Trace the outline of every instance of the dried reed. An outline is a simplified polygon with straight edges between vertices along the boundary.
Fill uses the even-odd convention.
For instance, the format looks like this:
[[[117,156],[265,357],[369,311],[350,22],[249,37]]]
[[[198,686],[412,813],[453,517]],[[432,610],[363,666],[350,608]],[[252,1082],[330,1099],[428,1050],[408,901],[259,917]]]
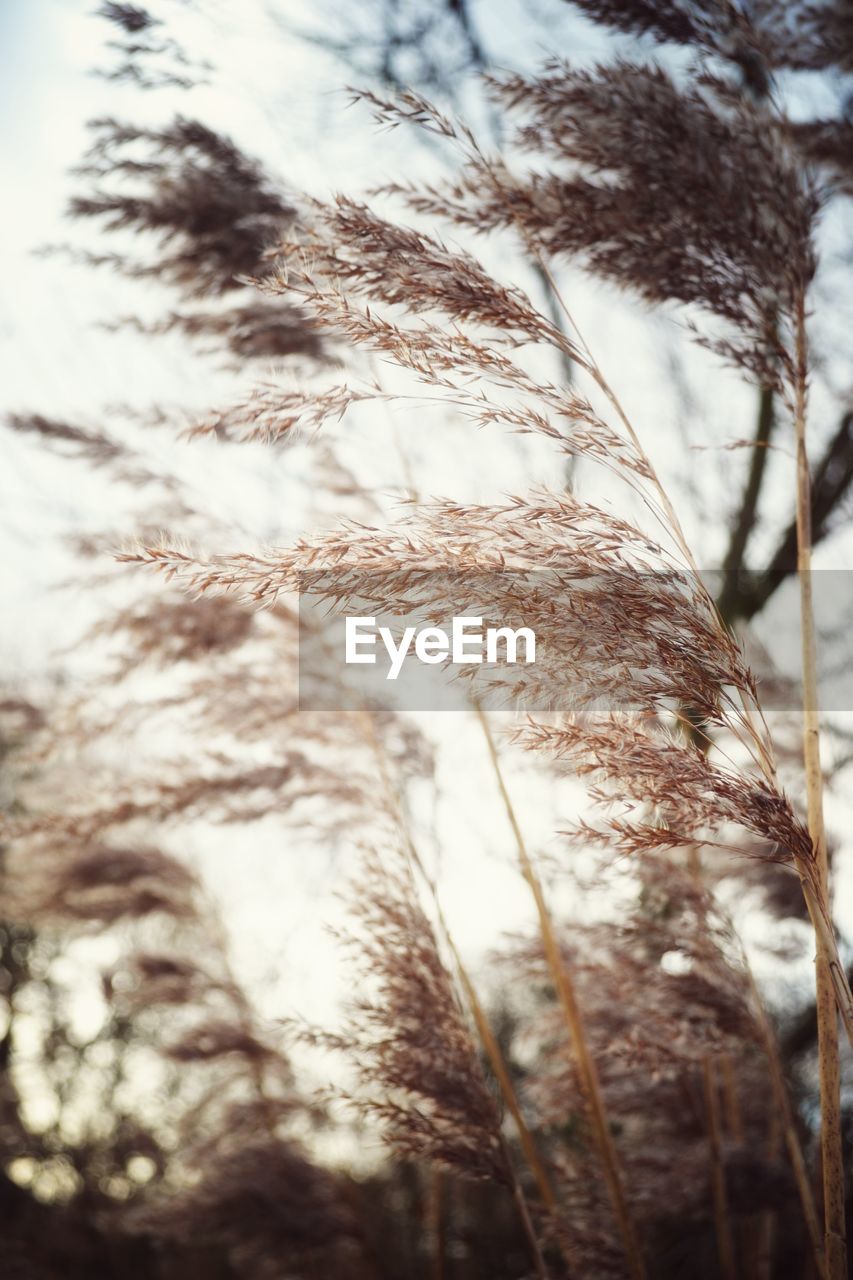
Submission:
[[[618,6],[591,0],[581,5],[599,22],[693,48],[698,64],[680,78],[657,65],[623,62],[582,72],[554,62],[538,78],[506,77],[494,87],[503,108],[527,115],[517,139],[546,158],[548,171],[512,172],[505,158],[485,156],[473,137],[412,92],[393,102],[366,95],[383,124],[415,123],[460,148],[465,163],[456,179],[440,189],[395,184],[389,190],[415,213],[477,231],[519,231],[563,311],[564,325],[540,314],[520,289],[497,282],[473,256],[421,231],[382,218],[357,201],[303,202],[302,222],[271,256],[278,266],[260,288],[310,317],[311,335],[342,339],[394,363],[411,374],[414,400],[438,403],[477,423],[539,434],[564,455],[586,457],[617,474],[642,501],[654,534],[563,494],[529,495],[495,508],[429,503],[392,531],[353,526],[270,554],[199,557],[177,546],[150,544],[123,556],[179,576],[191,592],[236,592],[255,603],[273,605],[282,591],[336,577],[328,597],[339,604],[361,592],[369,572],[378,605],[403,611],[424,572],[542,567],[576,600],[578,570],[607,584],[585,592],[580,622],[555,617],[546,598],[505,596],[503,606],[532,615],[544,634],[561,639],[560,660],[521,689],[532,698],[549,691],[559,712],[552,721],[532,721],[518,737],[586,778],[603,814],[600,824],[578,824],[580,838],[639,856],[685,847],[736,848],[758,836],[764,857],[789,867],[798,876],[817,938],[827,1274],[837,1280],[845,1265],[835,1001],[853,1040],[853,1000],[833,935],[822,811],[810,570],[810,498],[806,442],[806,292],[815,272],[814,227],[821,200],[799,147],[817,144],[792,127],[768,96],[773,73],[781,67],[838,65],[838,29],[809,7],[802,52],[794,55],[762,5],[752,19],[731,5],[698,5],[693,12],[649,3]],[[713,321],[699,340],[771,391],[791,413],[797,445],[797,536],[802,605],[808,831],[780,786],[753,679],[700,579],[675,509],[635,429],[558,290],[551,260],[562,254],[581,256],[591,270],[653,301],[686,303]],[[642,1266],[577,1004],[541,890],[512,811],[491,738],[494,764],[539,914],[542,937],[579,1058],[613,1202],[635,1275]],[[212,418],[199,429],[233,438],[280,440],[339,416],[356,400],[389,400],[377,385],[357,390],[338,386],[316,395],[263,393]],[[577,385],[552,386],[525,370],[523,349],[547,346],[593,385],[609,406],[607,422]],[[700,752],[670,731],[672,704],[695,709],[702,731],[719,738],[714,752]],[[716,1086],[706,1058],[706,1097],[716,1172],[722,1172]],[[734,1273],[720,1179],[715,1188],[724,1268]],[[737,86],[709,59],[727,60],[743,77]],[[438,610],[451,598],[437,587],[430,605]],[[199,144],[204,155],[222,152],[217,140]],[[618,712],[602,712],[616,694],[624,699]]]

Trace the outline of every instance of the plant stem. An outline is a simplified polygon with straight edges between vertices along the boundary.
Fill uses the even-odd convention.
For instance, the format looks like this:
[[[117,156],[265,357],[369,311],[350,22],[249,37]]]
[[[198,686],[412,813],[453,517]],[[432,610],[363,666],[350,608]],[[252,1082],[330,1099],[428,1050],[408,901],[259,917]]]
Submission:
[[[800,291],[795,314],[795,368],[794,372],[796,455],[797,568],[800,588],[803,683],[803,747],[806,779],[809,833],[812,841],[817,892],[828,917],[830,900],[828,862],[823,813],[823,778],[821,769],[814,614],[811,569],[811,490],[806,443],[806,398],[808,365],[804,294]],[[816,982],[820,1084],[821,1126],[826,1270],[829,1280],[843,1280],[847,1276],[844,1180],[841,1127],[838,1022],[836,1007],[837,949],[828,949],[823,931],[817,931]]]
[[[477,702],[474,706],[485,737],[499,789],[516,843],[521,873],[533,893],[546,960],[560,1001],[590,1110],[594,1133],[614,1213],[631,1275],[637,1280],[645,1280],[645,1269],[638,1239],[625,1195],[618,1157],[607,1120],[605,1106],[595,1063],[589,1048],[574,984],[554,930],[541,883],[529,855],[505,781],[500,760],[487,718]]]
[[[737,1090],[737,1080],[730,1054],[720,1055],[719,1062],[723,1098],[724,1120],[729,1132],[736,1143],[741,1147],[744,1142],[743,1120]]]
[[[781,1126],[798,1189],[802,1208],[812,1247],[817,1275],[823,1278],[826,1272],[821,1231],[805,1159],[797,1130],[795,1115],[791,1103],[774,1031],[767,1014],[753,972],[744,953],[744,966],[753,1000],[754,1012],[761,1035],[770,1072],[770,1080],[776,1106],[773,1119]]]
[[[703,1060],[703,1084],[707,1127],[711,1155],[712,1183],[715,1231],[718,1250],[719,1269],[722,1280],[737,1280],[737,1270],[732,1236],[728,1213],[725,1174],[723,1158],[720,1109],[714,1063],[709,1054]]]
[[[432,898],[442,936],[451,956],[484,1050],[500,1089],[505,1104],[515,1124],[522,1150],[546,1209],[556,1216],[557,1202],[548,1174],[542,1161],[535,1141],[523,1116],[504,1056],[490,1026],[489,1021],[451,932],[439,898],[436,884],[428,872],[412,835],[410,825],[391,775],[386,754],[369,711],[364,711],[363,717],[369,739],[376,758],[389,806],[403,841],[410,864],[426,885]],[[502,1139],[501,1144],[510,1177],[512,1194],[533,1254],[538,1275],[547,1280],[547,1272],[522,1188],[517,1178],[509,1149]]]
[[[443,1175],[439,1168],[432,1168],[429,1174],[428,1197],[428,1219],[430,1235],[430,1245],[432,1260],[432,1280],[445,1280],[445,1260],[446,1244],[443,1205]]]
[[[536,1232],[523,1191],[514,1169],[509,1151],[502,1137],[501,1144],[511,1183],[510,1189],[526,1236],[530,1246],[537,1277],[541,1280],[550,1280]]]
[[[772,1114],[772,1122],[782,1130],[790,1159],[812,1248],[817,1275],[824,1280],[825,1272],[823,1241],[810,1181],[775,1034],[769,1018],[744,945],[738,938],[742,966],[751,996],[754,1015],[770,1071],[770,1078],[776,1109]],[[733,1135],[743,1142],[742,1120],[737,1105],[734,1074],[730,1058],[726,1056],[721,1061],[724,1078],[728,1077],[728,1108],[731,1118],[730,1125]],[[702,863],[699,847],[692,844],[688,851],[688,869],[698,884],[702,882]],[[711,740],[697,734],[692,720],[685,716],[685,726],[693,731],[690,737],[698,749],[706,754]],[[770,1230],[766,1214],[761,1233],[766,1239],[769,1247]],[[738,937],[733,922],[728,921],[733,936]]]
[[[710,1053],[706,1053],[702,1062],[702,1073],[709,1144],[713,1214],[718,1257],[723,1280],[737,1280],[734,1240],[729,1219],[725,1168],[721,1138],[722,1126],[717,1091],[717,1067],[724,1087],[729,1115],[736,1122],[731,1128],[740,1128],[734,1075],[729,1055],[721,1055],[716,1062]],[[704,881],[701,853],[698,845],[694,844],[688,848],[688,870],[698,889],[702,892]],[[694,733],[693,737],[699,750],[705,752],[707,742]],[[692,718],[687,718],[686,725],[693,728]],[[703,924],[708,918],[703,910]]]
[[[766,1209],[761,1215],[758,1226],[754,1264],[756,1280],[772,1280],[776,1229],[776,1213],[771,1209]],[[825,1275],[822,1256],[822,1237],[813,1204],[809,1227],[817,1269],[815,1274],[821,1277]],[[771,1161],[778,1156],[781,1133],[781,1124],[778,1112],[772,1112],[770,1118],[770,1130],[767,1146],[767,1157]],[[811,1187],[806,1178],[806,1187],[811,1198]]]
[[[507,1107],[514,1121],[525,1158],[532,1173],[544,1205],[549,1212],[556,1213],[557,1209],[556,1197],[532,1135],[523,1117],[505,1060],[465,967],[462,963],[455,945],[445,931],[445,937],[449,940],[462,987],[468,1000],[478,1033]]]
[[[444,941],[450,953],[480,1039],[507,1108],[514,1122],[523,1154],[535,1182],[544,1208],[557,1219],[558,1207],[550,1177],[540,1156],[536,1142],[523,1115],[504,1055],[492,1031],[488,1017],[457,947],[442,907],[435,880],[428,872],[415,842],[398,791],[392,779],[386,754],[369,713],[365,711],[364,716],[387,795],[405,843],[409,860],[430,892]],[[394,437],[407,486],[414,502],[421,501],[408,454],[395,431]],[[379,371],[371,358],[371,372],[378,386],[381,380]],[[568,1268],[569,1260],[561,1247]]]

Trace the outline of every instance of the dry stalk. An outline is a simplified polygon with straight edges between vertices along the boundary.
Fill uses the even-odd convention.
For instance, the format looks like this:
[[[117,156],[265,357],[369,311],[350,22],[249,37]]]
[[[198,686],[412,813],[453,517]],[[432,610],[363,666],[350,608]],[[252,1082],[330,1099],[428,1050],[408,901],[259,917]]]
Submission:
[[[442,907],[435,882],[428,872],[413,837],[407,817],[391,775],[386,753],[377,733],[370,713],[366,711],[362,713],[368,739],[374,752],[387,800],[405,847],[405,852],[414,871],[427,887],[433,901],[441,934],[449,951],[481,1042],[500,1089],[505,1104],[515,1124],[522,1150],[546,1210],[556,1215],[557,1204],[551,1183],[532,1134],[524,1118],[503,1054],[490,1026],[488,1018],[457,947]],[[504,1144],[504,1153],[508,1170],[512,1179],[511,1192],[537,1268],[537,1274],[547,1280],[547,1273],[536,1233],[522,1188],[516,1176],[511,1154]]]
[[[812,1251],[816,1275],[822,1279],[826,1276],[823,1240],[810,1179],[798,1132],[776,1038],[744,946],[739,941],[740,957],[752,1000],[753,1012],[770,1072],[771,1087],[776,1107],[771,1116],[770,1150],[778,1143],[778,1133],[783,1134],[795,1180]],[[722,1079],[726,1119],[732,1134],[739,1143],[743,1141],[742,1117],[736,1090],[736,1078],[729,1054],[718,1058]],[[763,1214],[756,1247],[760,1258],[769,1251],[772,1232],[772,1213]],[[701,852],[698,846],[692,844],[688,851],[688,868],[692,876],[699,882],[703,874]],[[693,734],[699,747],[705,754],[710,741]],[[732,936],[737,936],[732,924]]]
[[[733,1134],[742,1140],[742,1133],[734,1074],[729,1054],[719,1055],[717,1061],[708,1053],[702,1063],[709,1137],[709,1150],[714,1221],[718,1255],[724,1280],[729,1280],[735,1276],[733,1235],[728,1210],[725,1167],[721,1142],[713,1130],[713,1124],[720,1120],[710,1102],[716,1103],[716,1090],[718,1069],[726,1110],[726,1119]],[[692,844],[687,851],[687,870],[700,888],[704,879],[701,852],[698,845]],[[705,753],[708,741],[696,734],[689,717],[685,717],[685,730],[697,744],[699,750]],[[709,1089],[714,1098],[709,1100]],[[733,1268],[727,1270],[730,1261]]]
[[[770,1070],[770,1080],[776,1106],[773,1118],[782,1131],[797,1185],[801,1206],[808,1231],[817,1275],[826,1277],[822,1235],[808,1171],[797,1131],[795,1118],[774,1032],[768,1017],[750,966],[745,961],[745,971],[753,998],[754,1012]],[[771,1133],[771,1148],[776,1145],[776,1137]]]
[[[557,1203],[551,1180],[539,1154],[536,1142],[525,1120],[501,1049],[492,1031],[488,1017],[456,945],[445,916],[435,880],[428,872],[413,838],[410,825],[391,777],[387,756],[369,713],[364,712],[368,733],[380,770],[388,799],[391,804],[411,862],[430,892],[443,938],[450,952],[481,1041],[509,1112],[513,1119],[527,1164],[533,1176],[543,1204],[549,1213],[557,1215]],[[415,482],[410,456],[395,431],[394,438],[409,492],[414,503],[421,503],[421,493]],[[376,386],[381,386],[381,376],[372,357],[369,362]]]
[[[851,1046],[853,1042],[853,996],[838,949],[830,913],[827,854],[823,817],[814,621],[811,575],[811,491],[806,444],[806,397],[808,365],[804,294],[800,292],[795,320],[795,425],[797,444],[797,517],[798,575],[800,580],[804,702],[804,754],[808,803],[808,824],[814,852],[814,863],[808,863],[793,850],[793,858],[817,940],[817,996],[820,1057],[827,1064],[821,1068],[821,1109],[824,1129],[830,1129],[823,1143],[824,1175],[832,1200],[832,1208],[827,1207],[827,1232],[833,1234],[833,1250],[845,1249],[843,1165],[841,1151],[837,1021],[829,1001],[838,1006]],[[667,493],[621,403],[596,362],[541,255],[539,260],[552,285],[553,291],[583,349],[588,371],[614,408],[638,454],[646,464],[664,514],[689,567],[698,575],[696,562]],[[749,707],[744,703],[744,712],[757,752],[757,760],[769,781],[776,781],[775,761],[753,721]]]
[[[813,849],[813,863],[793,856],[816,937],[816,999],[818,1026],[824,1214],[825,1269],[829,1280],[844,1280],[847,1274],[844,1171],[841,1124],[840,1071],[837,1016],[840,1011],[849,1040],[853,1045],[853,997],[839,953],[831,918],[828,864],[823,814],[823,782],[821,766],[816,663],[816,647],[811,570],[811,490],[806,443],[806,402],[808,363],[804,292],[799,293],[795,318],[795,388],[797,565],[800,588],[804,715],[803,740],[809,831]],[[553,288],[584,348],[592,376],[615,409],[636,449],[646,458],[641,443],[620,402],[589,352],[555,284]],[[673,506],[650,463],[650,475],[667,518],[690,567],[696,566]],[[770,779],[775,777],[775,764],[757,732],[753,733],[763,771]]]
[[[431,1240],[432,1264],[432,1280],[445,1280],[446,1229],[445,1224],[443,1186],[443,1176],[439,1168],[433,1168],[429,1175],[427,1217]]]
[[[771,1280],[776,1226],[776,1215],[769,1210],[761,1215],[758,1226],[754,1257],[756,1280]],[[818,1220],[812,1203],[812,1217],[809,1223],[809,1229],[813,1247],[812,1259],[816,1267],[815,1275],[824,1277],[822,1254],[822,1237]],[[768,1141],[767,1154],[772,1158],[778,1154],[782,1132],[782,1126],[779,1113],[774,1111],[771,1115],[771,1130]],[[811,1195],[811,1187],[806,1178],[809,1195]]]
[[[737,1089],[737,1082],[730,1054],[720,1055],[719,1061],[724,1108],[724,1117],[728,1130],[735,1141],[739,1144],[743,1143],[744,1137],[742,1114]]]
[[[592,1120],[595,1139],[630,1273],[637,1280],[644,1280],[646,1273],[639,1242],[625,1194],[618,1156],[608,1123],[603,1096],[594,1059],[590,1051],[572,978],[557,939],[540,880],[530,857],[506,784],[496,745],[486,715],[476,701],[475,708],[488,748],[489,755],[517,848],[520,870],[534,897],[545,956],[563,1011],[570,1040],[581,1076]]]
[[[809,830],[815,850],[817,884],[811,867],[794,858],[817,941],[817,994],[821,1072],[822,1148],[825,1192],[826,1254],[829,1280],[841,1280],[846,1274],[846,1241],[844,1223],[844,1185],[840,1120],[840,1076],[835,1004],[843,1016],[848,1035],[853,1044],[853,1001],[828,914],[828,885],[826,846],[822,815],[822,775],[820,767],[814,628],[810,570],[810,487],[805,441],[805,392],[807,367],[803,302],[802,324],[798,324],[797,437],[797,500],[798,562],[802,599],[805,716],[804,748],[809,806]],[[667,521],[688,564],[699,573],[674,507],[620,401],[600,369],[544,260],[537,254],[541,268],[582,347],[590,374],[615,410],[638,454],[644,459]],[[824,1274],[823,1252],[814,1237],[814,1206],[772,1031],[767,1026],[765,1040],[778,1100],[785,1106],[784,1128],[819,1273]],[[733,1255],[729,1229],[725,1217],[725,1181],[716,1144],[711,1144],[715,1196],[715,1222],[722,1264]],[[759,733],[752,731],[762,769],[769,778],[775,778],[775,765]],[[701,874],[700,856],[695,846],[689,857],[692,873]],[[479,713],[487,735],[489,728]],[[713,1070],[706,1060],[705,1072]]]
[[[737,1280],[737,1269],[730,1221],[728,1215],[725,1170],[723,1159],[721,1118],[714,1060],[708,1055],[703,1062],[703,1087],[711,1160],[715,1231],[717,1242],[720,1274],[723,1280]]]
[[[743,1148],[745,1140],[742,1111],[738,1088],[737,1076],[731,1054],[725,1053],[719,1055],[716,1061],[720,1085],[722,1118],[724,1130],[739,1149]],[[753,1265],[757,1238],[755,1219],[748,1218],[732,1224],[737,1258],[748,1276]]]
[[[804,294],[799,295],[795,319],[796,367],[795,397],[797,565],[800,591],[803,682],[803,748],[806,780],[809,832],[815,852],[817,890],[828,917],[830,898],[828,861],[823,812],[823,782],[820,751],[815,629],[811,572],[811,489],[806,442],[806,402],[808,365]],[[844,1174],[841,1125],[839,1045],[836,1004],[839,973],[843,977],[842,996],[849,997],[845,974],[835,950],[827,945],[825,931],[817,931],[816,980],[821,1116],[821,1131],[826,1269],[829,1280],[842,1280],[847,1274]],[[845,1022],[851,1040],[850,1006],[848,1001]]]

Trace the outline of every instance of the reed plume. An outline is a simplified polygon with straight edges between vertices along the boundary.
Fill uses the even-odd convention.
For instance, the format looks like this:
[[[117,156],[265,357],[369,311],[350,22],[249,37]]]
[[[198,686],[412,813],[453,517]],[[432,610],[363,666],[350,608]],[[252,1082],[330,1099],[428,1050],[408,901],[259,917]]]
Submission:
[[[486,1084],[474,1040],[440,952],[434,929],[420,904],[411,864],[399,858],[392,864],[367,855],[351,892],[351,913],[358,928],[344,940],[367,992],[353,1002],[347,1026],[339,1034],[314,1036],[318,1042],[344,1051],[355,1067],[360,1090],[352,1100],[362,1114],[379,1123],[390,1146],[405,1157],[423,1159],[469,1178],[489,1181],[506,1188],[516,1204],[539,1277],[548,1276],[535,1227],[506,1142],[495,1097]]]

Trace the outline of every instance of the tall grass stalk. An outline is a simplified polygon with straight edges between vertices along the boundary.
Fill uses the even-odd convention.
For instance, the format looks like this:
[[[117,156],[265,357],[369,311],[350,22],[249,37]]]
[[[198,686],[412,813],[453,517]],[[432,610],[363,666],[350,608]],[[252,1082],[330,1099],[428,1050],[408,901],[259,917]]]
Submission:
[[[806,438],[808,352],[805,316],[805,296],[799,295],[795,319],[795,372],[796,492],[797,562],[800,595],[803,686],[803,744],[808,810],[808,827],[815,851],[818,885],[827,917],[831,903],[827,849],[823,810],[823,779],[821,763],[812,572],[811,489]],[[844,1172],[842,1140],[837,999],[845,1002],[850,993],[836,951],[826,945],[825,930],[817,930],[816,983],[821,1115],[821,1133],[826,1269],[829,1280],[843,1280],[847,1275]],[[847,1002],[845,1022],[851,1041],[851,1007]],[[839,976],[844,979],[838,990]],[[826,922],[831,933],[831,921]]]
[[[556,1215],[557,1203],[551,1182],[532,1134],[523,1115],[504,1055],[491,1028],[488,1017],[457,946],[445,915],[434,879],[428,871],[415,841],[408,818],[393,779],[386,753],[377,733],[370,713],[365,711],[362,715],[368,740],[376,760],[388,804],[403,842],[406,854],[414,873],[430,892],[442,938],[451,956],[457,976],[483,1048],[500,1090],[504,1102],[514,1122],[523,1154],[537,1187],[544,1207],[551,1215]],[[538,1238],[522,1188],[514,1172],[514,1166],[510,1153],[506,1151],[507,1166],[513,1174],[511,1191],[539,1276],[548,1277]]]
[[[593,1055],[590,1050],[573,980],[558,941],[539,877],[530,856],[506,783],[496,744],[486,715],[479,704],[475,703],[476,713],[484,735],[498,787],[515,840],[521,873],[531,890],[536,908],[540,933],[547,963],[563,1013],[570,1042],[582,1080],[592,1122],[594,1136],[630,1274],[637,1280],[644,1280],[646,1273],[639,1241],[625,1193],[620,1163],[608,1122],[604,1100]]]
[[[823,1280],[826,1275],[822,1233],[805,1158],[797,1129],[795,1117],[774,1031],[750,966],[745,962],[745,970],[753,1000],[754,1013],[761,1036],[770,1073],[770,1080],[775,1106],[770,1118],[775,1131],[771,1133],[769,1146],[772,1152],[778,1145],[777,1132],[783,1136],[797,1186],[801,1207],[809,1236],[817,1275]],[[765,1226],[763,1233],[768,1239],[772,1231]]]
[[[831,918],[829,871],[823,811],[823,778],[821,764],[813,588],[811,576],[811,487],[806,440],[806,416],[808,373],[808,348],[804,291],[799,292],[795,315],[794,388],[795,400],[797,564],[800,594],[803,685],[803,750],[807,797],[808,827],[814,850],[814,867],[807,867],[794,858],[816,937],[816,1001],[818,1025],[825,1268],[829,1280],[846,1280],[847,1264],[838,1015],[842,1017],[849,1041],[853,1045],[853,996],[838,950]],[[624,409],[591,354],[552,277],[553,290],[582,345],[592,377],[612,405],[636,448],[647,457]],[[693,555],[667,492],[650,464],[651,476],[666,518],[689,565],[698,573]],[[768,777],[775,777],[775,765],[758,732],[754,736],[762,769]],[[724,1245],[721,1258],[729,1251]]]
[[[717,1243],[719,1269],[721,1280],[737,1280],[738,1274],[731,1223],[728,1211],[721,1116],[717,1075],[713,1058],[709,1055],[703,1060],[703,1091],[711,1160],[715,1234]]]

